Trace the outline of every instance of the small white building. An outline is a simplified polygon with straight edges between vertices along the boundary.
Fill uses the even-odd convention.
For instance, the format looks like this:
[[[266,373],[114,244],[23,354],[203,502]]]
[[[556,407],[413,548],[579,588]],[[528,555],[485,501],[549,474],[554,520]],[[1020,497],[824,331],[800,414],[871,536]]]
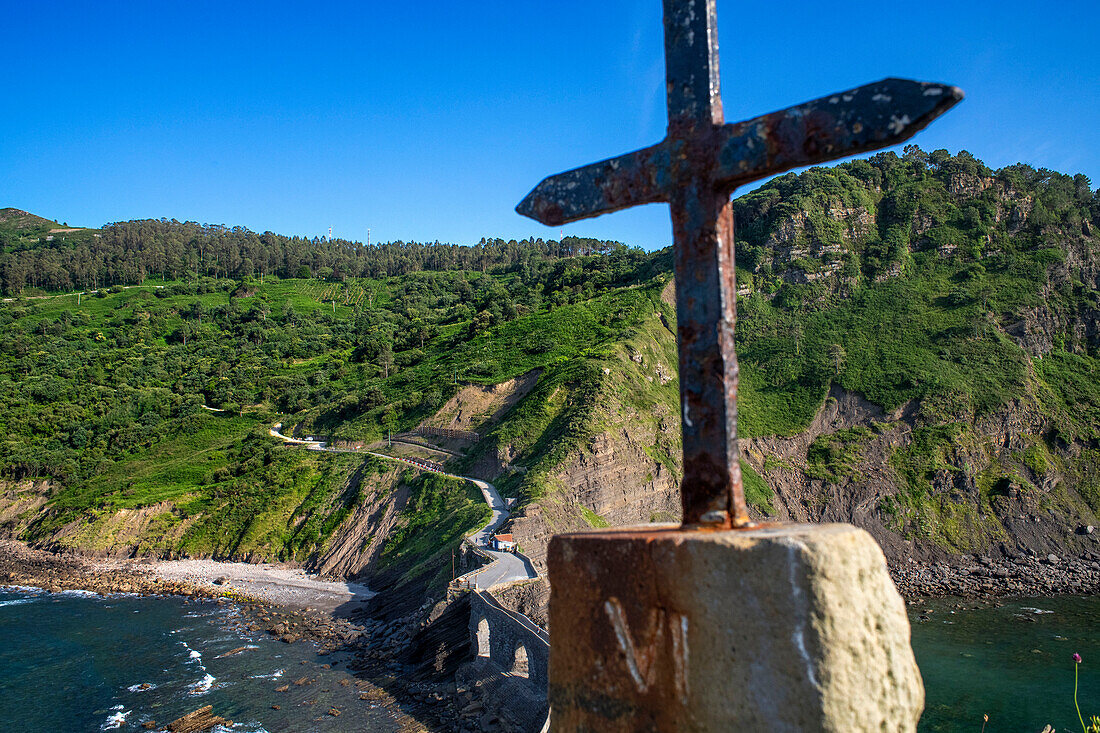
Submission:
[[[516,549],[516,542],[515,542],[512,534],[498,534],[493,536],[492,546],[496,551],[505,552],[514,552]]]

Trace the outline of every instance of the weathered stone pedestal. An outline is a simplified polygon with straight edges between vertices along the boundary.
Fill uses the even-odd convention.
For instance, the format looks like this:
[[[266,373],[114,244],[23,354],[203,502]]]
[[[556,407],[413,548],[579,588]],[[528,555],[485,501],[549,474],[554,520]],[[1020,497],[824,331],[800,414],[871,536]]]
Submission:
[[[869,534],[850,525],[781,525],[745,531],[686,531],[667,525],[595,531],[554,537],[549,547],[551,656],[549,689],[553,731],[786,731],[913,732],[923,707],[923,687],[910,645],[910,630],[903,602],[888,575],[883,554]]]

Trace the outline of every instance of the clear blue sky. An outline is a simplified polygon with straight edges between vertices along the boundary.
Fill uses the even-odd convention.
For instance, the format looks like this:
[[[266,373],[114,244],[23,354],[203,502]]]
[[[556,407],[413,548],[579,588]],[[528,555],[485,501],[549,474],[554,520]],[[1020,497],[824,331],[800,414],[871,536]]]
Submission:
[[[514,206],[543,176],[651,144],[663,137],[665,124],[660,0],[414,2],[67,2],[0,0],[4,29],[0,46],[0,203],[83,226],[144,217],[165,217],[311,236],[327,233],[361,241],[370,226],[373,240],[437,240],[473,244],[483,236],[558,238],[558,232],[515,215]],[[1083,172],[1100,186],[1100,4],[1092,2],[753,3],[718,0],[724,99],[727,121],[739,120],[889,76],[956,83],[969,98],[914,139],[925,149],[968,150],[995,168],[1020,161],[1069,173]],[[652,248],[670,243],[667,207],[655,205],[566,226],[566,234],[614,238]]]

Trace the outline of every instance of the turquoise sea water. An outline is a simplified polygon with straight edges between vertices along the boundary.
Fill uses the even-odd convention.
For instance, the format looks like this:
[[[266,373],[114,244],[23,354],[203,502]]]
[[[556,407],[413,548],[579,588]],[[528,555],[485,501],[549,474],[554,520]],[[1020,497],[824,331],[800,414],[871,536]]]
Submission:
[[[971,608],[976,604],[964,601],[967,610],[955,610],[956,600],[938,601],[911,607],[913,648],[926,686],[926,708],[919,727],[921,733],[980,732],[983,714],[989,715],[986,733],[1039,733],[1048,723],[1060,733],[1082,731],[1073,702],[1074,668],[1073,653],[1080,654],[1078,701],[1087,723],[1090,714],[1100,716],[1100,596],[1004,600],[985,608]]]
[[[206,704],[213,704],[215,714],[234,721],[233,731],[395,731],[399,728],[391,712],[359,699],[355,681],[337,663],[327,670],[321,666],[335,659],[317,656],[311,644],[286,644],[237,628],[238,612],[232,606],[173,598],[106,597],[70,592],[56,594],[0,587],[0,731],[58,731],[142,730],[141,723],[154,719],[159,727]],[[243,646],[245,651],[218,659],[221,654]],[[288,683],[291,690],[280,694],[274,689]],[[334,707],[341,712],[338,718],[327,714]],[[293,683],[304,678],[310,681],[299,686]]]

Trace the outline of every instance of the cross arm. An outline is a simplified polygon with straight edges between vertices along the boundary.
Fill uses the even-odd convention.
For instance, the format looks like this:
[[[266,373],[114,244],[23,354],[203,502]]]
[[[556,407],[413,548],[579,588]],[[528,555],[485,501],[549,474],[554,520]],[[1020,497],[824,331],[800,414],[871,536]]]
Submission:
[[[517,212],[547,225],[555,226],[619,210],[637,205],[667,200],[666,196],[669,154],[663,141],[656,145],[545,178],[516,207]]]
[[[722,127],[718,167],[715,177],[716,185],[729,190],[750,181],[798,167],[810,165],[898,144],[908,139],[961,100],[964,93],[955,86],[902,79],[889,78],[884,80],[824,97],[807,103],[738,123],[727,124]]]

